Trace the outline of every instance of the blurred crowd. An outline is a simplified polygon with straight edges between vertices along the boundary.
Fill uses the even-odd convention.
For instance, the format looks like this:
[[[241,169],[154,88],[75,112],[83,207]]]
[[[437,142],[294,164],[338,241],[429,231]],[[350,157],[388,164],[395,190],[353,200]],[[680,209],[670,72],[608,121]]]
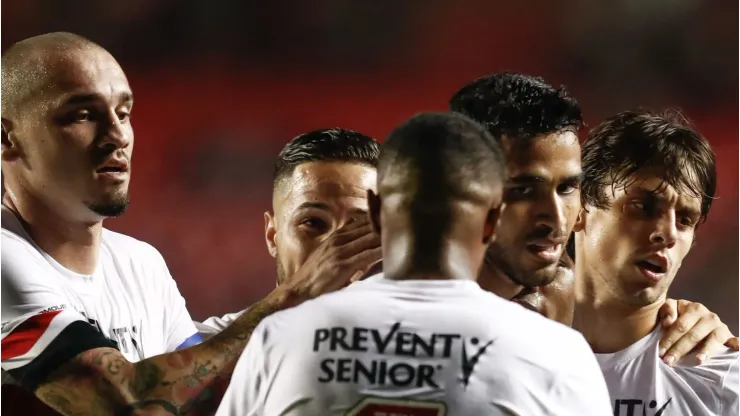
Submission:
[[[737,328],[738,256],[738,107],[737,2],[685,0],[562,1],[494,2],[484,0],[351,2],[335,0],[258,2],[251,0],[132,0],[125,2],[27,0],[3,5],[2,47],[29,36],[57,30],[72,31],[96,41],[116,55],[129,76],[136,99],[133,121],[136,137],[131,208],[122,218],[110,221],[108,226],[153,244],[163,253],[195,320],[240,309],[262,296],[274,285],[275,265],[265,249],[263,211],[270,209],[272,162],[279,149],[294,135],[318,128],[338,126],[358,130],[382,140],[392,126],[418,111],[444,109],[451,92],[477,76],[508,69],[542,76],[554,84],[565,84],[581,102],[591,125],[607,115],[632,107],[681,107],[696,123],[718,153],[719,197],[690,257],[678,277],[672,296],[700,301],[719,314],[731,328]]]

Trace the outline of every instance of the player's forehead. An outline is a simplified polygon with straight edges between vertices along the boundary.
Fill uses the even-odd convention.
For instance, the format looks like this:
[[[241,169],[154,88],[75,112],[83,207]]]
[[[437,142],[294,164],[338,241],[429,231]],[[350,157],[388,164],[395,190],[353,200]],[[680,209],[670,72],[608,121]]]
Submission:
[[[288,215],[302,209],[311,208],[333,210],[367,211],[367,189],[375,189],[376,183],[376,171],[373,167],[358,163],[344,162],[309,162],[297,166],[290,177],[285,181],[279,200],[281,206]]]
[[[78,97],[116,102],[122,99],[130,99],[132,95],[128,80],[119,64],[110,54],[99,48],[91,47],[78,50],[73,50],[55,54],[47,58],[48,83],[50,96],[54,104],[63,105],[71,98]]]
[[[702,200],[700,196],[694,194],[688,187],[698,188],[696,176],[687,170],[684,178],[667,178],[657,169],[646,169],[639,171],[627,178],[622,183],[607,190],[612,192],[614,200],[638,198],[649,198],[658,202],[691,210],[696,212],[700,212]]]
[[[509,178],[526,177],[531,177],[546,181],[558,181],[580,175],[581,171],[581,148],[577,136],[574,132],[567,130],[537,136],[525,142],[504,138],[503,143],[506,154],[508,175]]]

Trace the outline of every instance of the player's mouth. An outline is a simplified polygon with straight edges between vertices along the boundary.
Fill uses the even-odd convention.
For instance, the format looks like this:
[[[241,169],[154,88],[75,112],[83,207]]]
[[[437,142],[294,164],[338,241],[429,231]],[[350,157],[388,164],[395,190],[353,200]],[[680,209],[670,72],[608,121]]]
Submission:
[[[636,261],[636,265],[643,276],[652,281],[656,282],[662,279],[665,275],[668,269],[668,262],[667,258],[661,255],[654,255],[644,259]]]
[[[98,176],[106,179],[117,180],[125,180],[129,173],[129,162],[124,158],[116,158],[114,159],[110,159],[105,162],[95,171]]]
[[[531,241],[526,246],[527,251],[532,254],[540,260],[544,262],[551,263],[557,262],[560,258],[562,253],[563,242],[558,240],[542,239]]]

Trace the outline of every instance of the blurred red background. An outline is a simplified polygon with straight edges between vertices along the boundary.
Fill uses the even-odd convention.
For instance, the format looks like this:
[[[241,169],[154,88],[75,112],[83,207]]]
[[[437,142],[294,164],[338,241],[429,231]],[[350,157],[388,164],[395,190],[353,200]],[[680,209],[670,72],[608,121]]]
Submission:
[[[108,227],[151,243],[163,253],[195,319],[240,310],[267,293],[274,286],[275,266],[265,247],[263,211],[270,209],[272,162],[280,148],[295,135],[312,129],[337,126],[362,131],[381,140],[395,125],[418,111],[444,109],[451,93],[473,78],[504,69],[544,76],[551,84],[565,84],[582,103],[590,125],[628,107],[681,108],[694,120],[719,155],[719,197],[672,290],[671,296],[704,302],[738,333],[738,92],[737,1],[700,2],[688,0],[642,2],[536,1],[503,4],[481,0],[420,2],[381,0],[371,2],[317,1],[265,2],[226,0],[216,2],[145,0],[116,3],[79,0],[62,2],[31,0],[3,5],[2,47],[30,36],[56,30],[70,31],[86,36],[108,48],[126,69],[137,100],[133,116],[136,138],[131,208],[122,218],[108,221]]]

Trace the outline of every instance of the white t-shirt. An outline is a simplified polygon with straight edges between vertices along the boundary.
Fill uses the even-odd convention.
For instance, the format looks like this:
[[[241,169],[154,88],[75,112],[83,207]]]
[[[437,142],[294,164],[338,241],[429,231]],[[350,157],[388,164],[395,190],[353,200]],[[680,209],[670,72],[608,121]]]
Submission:
[[[214,335],[227,327],[247,310],[228,314],[221,317],[211,317],[202,322],[194,321],[194,324],[203,340],[209,339]]]
[[[671,368],[658,356],[659,344],[662,332],[660,328],[656,328],[653,332],[622,351],[610,354],[596,354],[609,389],[615,416],[641,415],[660,416],[684,415],[691,416],[725,416],[738,415],[738,393],[740,381],[738,375],[739,354],[728,350],[709,359],[701,365],[697,365],[693,355],[688,355]]]
[[[218,411],[217,416],[272,415],[512,415],[611,415],[606,386],[590,348],[579,333],[481,289],[474,281],[392,281],[377,275],[340,290],[267,317],[256,329],[238,362],[230,385]]]
[[[129,360],[134,362],[196,343],[199,338],[181,295],[160,253],[150,245],[127,236],[104,229],[97,270],[91,275],[82,275],[68,270],[39,248],[28,235],[11,210],[2,207],[1,271],[3,287],[11,286],[18,290],[16,304],[3,306],[2,327],[2,360],[3,382],[9,381],[8,372],[16,382],[32,390],[54,369],[76,355],[92,348],[107,347],[117,348]]]

